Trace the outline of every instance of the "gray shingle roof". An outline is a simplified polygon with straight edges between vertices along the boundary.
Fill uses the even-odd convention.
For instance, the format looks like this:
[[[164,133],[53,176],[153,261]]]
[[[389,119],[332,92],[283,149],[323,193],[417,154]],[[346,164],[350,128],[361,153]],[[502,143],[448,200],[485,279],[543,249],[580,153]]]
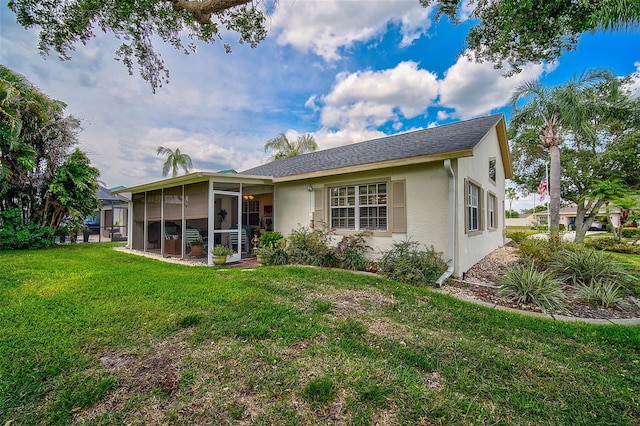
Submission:
[[[399,134],[369,141],[356,143],[275,161],[243,171],[241,174],[261,176],[282,177],[381,162],[422,156],[443,154],[472,149],[503,116],[498,114],[426,129]]]

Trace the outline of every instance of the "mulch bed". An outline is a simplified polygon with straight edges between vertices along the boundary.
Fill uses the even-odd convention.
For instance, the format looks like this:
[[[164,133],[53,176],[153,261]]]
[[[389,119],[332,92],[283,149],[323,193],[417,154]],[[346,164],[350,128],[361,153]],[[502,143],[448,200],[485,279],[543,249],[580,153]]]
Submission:
[[[463,280],[454,281],[452,285],[443,286],[442,290],[452,294],[461,295],[497,305],[525,311],[541,312],[540,307],[517,303],[507,298],[498,296],[496,278],[508,268],[521,260],[518,249],[507,245],[496,250],[484,258],[470,269],[465,275]],[[640,301],[632,297],[627,298],[628,305],[624,310],[617,307],[607,308],[598,307],[571,299],[565,311],[561,312],[551,312],[555,314],[559,314],[571,317],[595,319],[617,319],[640,318]]]

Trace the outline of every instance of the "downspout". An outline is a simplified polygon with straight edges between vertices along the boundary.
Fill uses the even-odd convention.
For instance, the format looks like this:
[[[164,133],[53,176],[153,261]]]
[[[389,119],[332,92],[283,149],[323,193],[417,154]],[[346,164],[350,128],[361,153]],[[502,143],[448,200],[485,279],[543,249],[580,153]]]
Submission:
[[[456,216],[457,216],[455,195],[456,191],[456,182],[455,173],[451,165],[451,160],[447,158],[444,162],[444,166],[449,176],[449,221],[448,225],[449,235],[449,254],[450,264],[446,271],[440,276],[436,282],[437,287],[441,287],[445,280],[452,276],[454,269],[455,254]]]

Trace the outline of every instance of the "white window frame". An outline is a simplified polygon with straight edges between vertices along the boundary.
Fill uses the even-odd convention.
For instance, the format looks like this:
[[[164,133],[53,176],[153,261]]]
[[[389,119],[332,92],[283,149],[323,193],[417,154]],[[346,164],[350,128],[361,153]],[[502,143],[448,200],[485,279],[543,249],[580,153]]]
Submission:
[[[495,157],[491,157],[490,159],[489,157],[489,162],[488,173],[489,181],[495,185],[496,184],[497,176],[497,161]]]
[[[243,220],[242,221],[243,225],[254,226],[260,226],[260,204],[258,199],[254,199],[252,200],[243,200],[242,211]],[[256,219],[258,219],[253,221],[256,223],[251,223],[251,218]]]
[[[329,221],[330,227],[337,230],[352,231],[361,231],[368,230],[376,232],[387,232],[389,229],[389,182],[377,182],[353,184],[342,185],[329,188]],[[384,227],[379,226],[371,228],[363,227],[362,224],[367,219],[371,219],[379,223],[384,222]],[[348,222],[353,219],[353,227],[340,224],[336,225],[336,221],[343,221]],[[362,214],[370,209],[377,210],[377,215],[369,216]],[[370,197],[374,197],[375,203],[369,203]],[[384,185],[384,191],[381,191],[380,185]],[[347,214],[337,215],[338,212],[346,213]],[[372,187],[376,187],[371,191]],[[384,210],[384,214],[380,213]]]
[[[488,192],[487,195],[487,221],[488,221],[487,225],[488,229],[493,229],[493,230],[497,229],[497,219],[496,215],[497,205],[497,198],[495,194]]]
[[[468,216],[467,231],[470,232],[474,232],[481,231],[480,222],[480,196],[481,188],[477,185],[471,182],[468,182],[467,187],[467,212]]]

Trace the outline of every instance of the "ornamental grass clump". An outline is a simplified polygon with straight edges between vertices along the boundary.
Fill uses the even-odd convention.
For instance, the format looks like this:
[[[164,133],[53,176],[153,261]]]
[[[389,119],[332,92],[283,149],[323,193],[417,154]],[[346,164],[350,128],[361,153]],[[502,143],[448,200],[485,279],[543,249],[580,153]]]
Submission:
[[[603,252],[584,247],[569,246],[556,255],[549,263],[549,269],[552,271],[562,280],[573,286],[584,285],[588,285],[595,281],[610,282],[614,282],[622,286],[629,285],[633,286],[637,280],[636,278],[626,272],[624,269],[615,259]]]
[[[434,285],[437,280],[447,269],[447,264],[442,258],[442,253],[436,252],[432,246],[422,251],[419,243],[414,241],[406,240],[401,242],[395,242],[390,250],[385,252],[378,263],[378,272],[391,279],[415,285],[423,285],[425,284]]]
[[[524,266],[518,265],[507,269],[503,275],[498,278],[498,283],[500,286],[498,290],[498,295],[508,297],[518,302],[538,306],[544,313],[548,310],[553,311],[561,310],[565,307],[566,297],[562,290],[562,281],[554,276],[550,271],[536,271],[534,263],[529,266]]]
[[[581,284],[576,289],[575,295],[576,299],[585,301],[595,306],[599,306],[605,308],[617,307],[624,310],[628,305],[628,303],[625,299],[626,291],[624,287],[614,282],[599,279],[591,281],[589,284]]]

